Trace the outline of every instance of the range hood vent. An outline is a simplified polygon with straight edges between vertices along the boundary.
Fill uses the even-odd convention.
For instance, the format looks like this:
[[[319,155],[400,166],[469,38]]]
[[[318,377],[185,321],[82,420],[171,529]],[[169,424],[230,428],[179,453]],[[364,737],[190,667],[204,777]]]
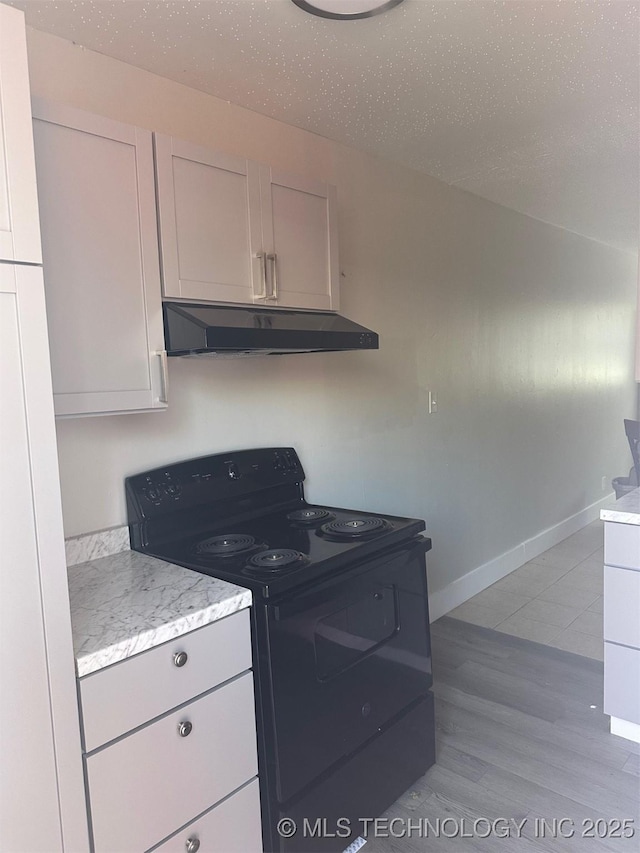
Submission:
[[[169,356],[213,355],[231,357],[258,355],[276,355],[290,353],[378,349],[378,334],[337,314],[326,312],[268,309],[253,307],[231,307],[206,304],[164,302],[163,307],[166,350]]]

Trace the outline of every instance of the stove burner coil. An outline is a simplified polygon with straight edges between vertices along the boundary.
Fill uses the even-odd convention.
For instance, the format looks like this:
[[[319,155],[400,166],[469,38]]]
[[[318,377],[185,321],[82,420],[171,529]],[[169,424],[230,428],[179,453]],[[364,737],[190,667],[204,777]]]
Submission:
[[[234,533],[219,535],[204,540],[196,545],[195,550],[197,554],[205,556],[216,557],[221,557],[235,555],[251,550],[255,547],[256,543],[255,538],[247,534],[241,534]]]
[[[363,518],[350,519],[339,521],[334,521],[321,525],[320,531],[329,538],[334,538],[340,540],[347,540],[363,538],[377,534],[389,529],[391,525],[384,519],[373,517],[367,517]]]
[[[256,573],[256,574],[265,572],[276,573],[288,569],[298,568],[308,562],[308,557],[304,554],[298,551],[291,549],[269,549],[258,553],[252,556],[245,567],[245,571]]]
[[[327,520],[334,517],[328,510],[308,507],[291,512],[285,517],[292,522],[302,524],[313,524],[322,520]]]

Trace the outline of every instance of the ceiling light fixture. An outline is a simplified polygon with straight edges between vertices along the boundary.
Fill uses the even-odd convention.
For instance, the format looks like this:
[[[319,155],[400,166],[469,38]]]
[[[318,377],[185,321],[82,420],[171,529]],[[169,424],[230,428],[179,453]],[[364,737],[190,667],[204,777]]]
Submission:
[[[339,20],[352,20],[370,17],[386,11],[399,4],[403,0],[292,0],[296,5],[305,11],[321,17]]]

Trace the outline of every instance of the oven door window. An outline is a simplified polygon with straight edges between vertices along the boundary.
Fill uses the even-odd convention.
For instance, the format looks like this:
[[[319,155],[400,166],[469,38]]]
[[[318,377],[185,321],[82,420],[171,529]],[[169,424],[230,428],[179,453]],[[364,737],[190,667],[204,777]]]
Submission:
[[[397,594],[394,586],[388,586],[369,591],[366,595],[318,621],[315,630],[316,675],[320,681],[325,681],[343,672],[374,651],[391,638],[399,629]]]

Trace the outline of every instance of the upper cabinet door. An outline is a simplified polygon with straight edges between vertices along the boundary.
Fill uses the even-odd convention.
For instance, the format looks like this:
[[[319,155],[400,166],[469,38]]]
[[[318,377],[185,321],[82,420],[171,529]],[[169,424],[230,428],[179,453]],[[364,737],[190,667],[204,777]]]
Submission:
[[[268,272],[270,304],[286,307],[332,310],[338,310],[339,273],[337,244],[336,193],[334,187],[323,182],[309,180],[282,172],[263,164],[260,168],[263,231],[268,260]]]
[[[0,4],[0,260],[25,262],[38,264],[42,262],[33,149],[24,14],[16,9]]]
[[[151,132],[56,104],[35,103],[34,133],[43,248],[44,274],[51,353],[55,410],[58,415],[98,414],[166,408],[166,377],[155,203],[152,138]]]
[[[260,190],[257,164],[245,159],[220,153],[180,140],[155,133],[156,173],[164,297],[238,303],[251,303],[265,297],[265,259],[263,254],[260,221]]]

